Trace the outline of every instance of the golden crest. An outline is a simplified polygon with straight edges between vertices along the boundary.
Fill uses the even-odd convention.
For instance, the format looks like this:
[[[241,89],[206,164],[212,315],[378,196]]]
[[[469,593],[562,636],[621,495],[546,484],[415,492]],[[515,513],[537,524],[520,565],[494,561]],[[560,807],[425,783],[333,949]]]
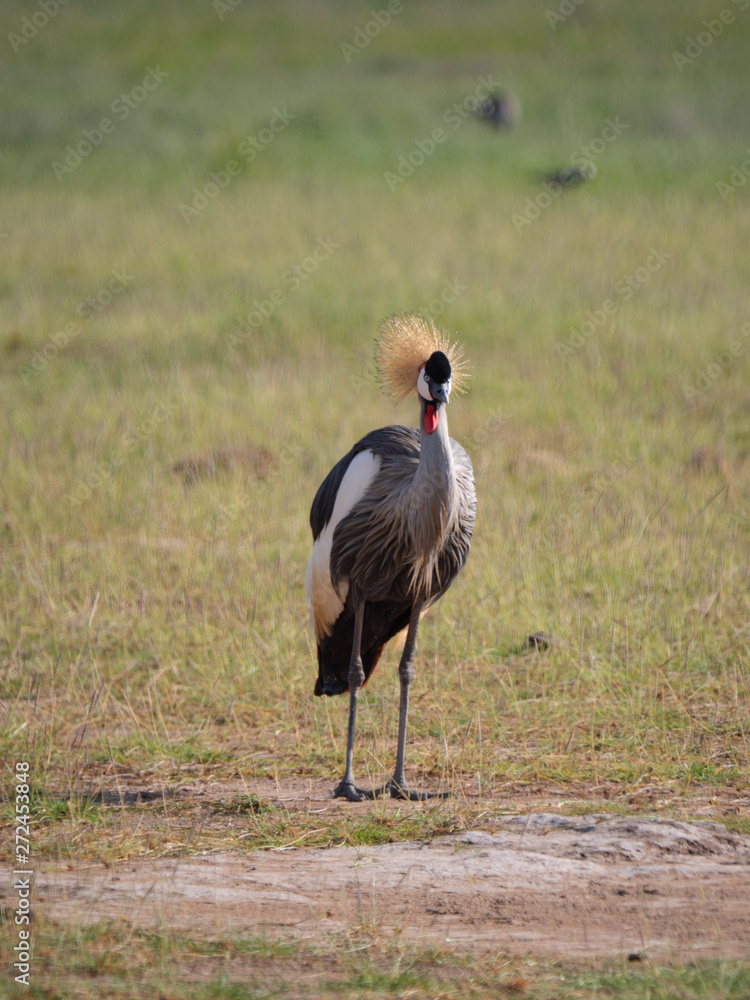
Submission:
[[[449,336],[437,328],[432,320],[416,315],[395,316],[384,322],[376,345],[375,358],[377,379],[385,393],[396,401],[401,401],[417,389],[417,381],[420,369],[435,351],[441,351],[447,356],[451,366],[451,384],[455,391],[464,392],[469,375],[466,371],[462,347],[457,341],[451,342]]]

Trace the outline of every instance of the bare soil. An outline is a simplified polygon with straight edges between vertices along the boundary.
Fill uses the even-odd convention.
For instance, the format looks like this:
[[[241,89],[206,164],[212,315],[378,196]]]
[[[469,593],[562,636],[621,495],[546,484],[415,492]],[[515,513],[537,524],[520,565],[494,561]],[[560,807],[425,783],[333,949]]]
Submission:
[[[748,957],[750,953],[750,836],[731,832],[714,821],[684,822],[652,816],[625,817],[600,814],[572,817],[552,813],[549,795],[525,802],[521,814],[491,821],[491,827],[437,838],[429,842],[311,848],[296,846],[268,850],[218,851],[206,855],[119,861],[109,865],[88,862],[36,865],[36,904],[49,919],[83,923],[117,917],[138,926],[211,934],[264,934],[274,939],[291,937],[317,943],[366,925],[382,936],[414,942],[522,954],[579,956],[630,955],[680,962],[701,957]],[[287,787],[242,787],[241,791],[307,811],[311,817],[337,809],[363,811],[375,808],[371,803],[354,804],[331,800],[328,783],[301,781]],[[391,802],[376,805],[381,809],[421,809],[423,805]],[[211,787],[210,798],[224,798],[232,789],[228,786]],[[244,817],[225,818],[235,830]],[[207,794],[192,787],[190,795]]]

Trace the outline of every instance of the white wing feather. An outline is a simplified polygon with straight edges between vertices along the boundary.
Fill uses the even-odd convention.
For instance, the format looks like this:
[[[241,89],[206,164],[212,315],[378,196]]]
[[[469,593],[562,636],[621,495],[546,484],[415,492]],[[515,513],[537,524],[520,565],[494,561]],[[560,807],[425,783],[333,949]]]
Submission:
[[[313,627],[318,638],[331,634],[335,622],[343,610],[349,586],[348,580],[339,581],[338,593],[331,582],[330,563],[333,535],[336,527],[349,513],[365,494],[381,467],[381,458],[367,448],[353,458],[340,484],[331,518],[313,545],[313,552],[308,564],[305,579],[305,588]]]

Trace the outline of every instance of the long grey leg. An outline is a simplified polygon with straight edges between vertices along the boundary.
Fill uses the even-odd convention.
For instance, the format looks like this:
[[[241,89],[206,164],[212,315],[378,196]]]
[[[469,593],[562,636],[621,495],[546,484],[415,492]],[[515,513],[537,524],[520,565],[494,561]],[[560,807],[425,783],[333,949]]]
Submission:
[[[353,774],[353,756],[357,706],[359,691],[365,679],[361,656],[361,641],[365,602],[361,599],[356,607],[351,659],[348,678],[350,694],[350,703],[347,736],[346,765],[345,773],[342,780],[333,792],[334,797],[345,797],[350,801],[361,801],[368,796],[365,791],[357,788],[354,783]]]
[[[406,639],[399,667],[400,683],[400,700],[396,766],[391,783],[391,794],[398,795],[399,791],[410,797],[417,793],[409,793],[406,787],[404,770],[405,764],[405,751],[409,694],[409,689],[414,676],[413,660],[423,600],[419,598],[414,604],[411,615]]]
[[[400,702],[396,765],[393,777],[383,787],[363,794],[367,798],[375,798],[385,795],[389,795],[395,798],[419,801],[434,797],[447,797],[448,793],[426,793],[411,791],[407,786],[404,774],[406,737],[408,714],[409,688],[414,676],[413,662],[418,628],[424,599],[418,598],[412,609],[406,640],[399,667],[400,683]]]

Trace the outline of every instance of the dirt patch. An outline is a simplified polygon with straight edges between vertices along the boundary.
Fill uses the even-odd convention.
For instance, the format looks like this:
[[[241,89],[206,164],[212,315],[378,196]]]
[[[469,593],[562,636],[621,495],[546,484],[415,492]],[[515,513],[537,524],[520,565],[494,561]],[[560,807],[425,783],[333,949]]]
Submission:
[[[265,448],[259,448],[251,444],[243,446],[216,448],[201,454],[190,455],[174,463],[171,467],[172,471],[181,477],[185,485],[193,486],[201,479],[207,478],[214,479],[220,474],[228,474],[237,469],[245,470],[250,476],[261,481],[266,479],[277,463],[272,454]]]
[[[679,962],[698,957],[748,957],[750,946],[750,836],[732,833],[717,823],[603,816],[566,817],[548,813],[530,813],[497,821],[493,829],[464,832],[423,843],[397,843],[366,847],[295,848],[117,862],[110,866],[83,863],[57,867],[38,865],[35,877],[37,904],[50,919],[83,923],[119,917],[139,926],[216,934],[239,933],[301,938],[313,942],[365,925],[409,941],[542,955],[646,955]]]

